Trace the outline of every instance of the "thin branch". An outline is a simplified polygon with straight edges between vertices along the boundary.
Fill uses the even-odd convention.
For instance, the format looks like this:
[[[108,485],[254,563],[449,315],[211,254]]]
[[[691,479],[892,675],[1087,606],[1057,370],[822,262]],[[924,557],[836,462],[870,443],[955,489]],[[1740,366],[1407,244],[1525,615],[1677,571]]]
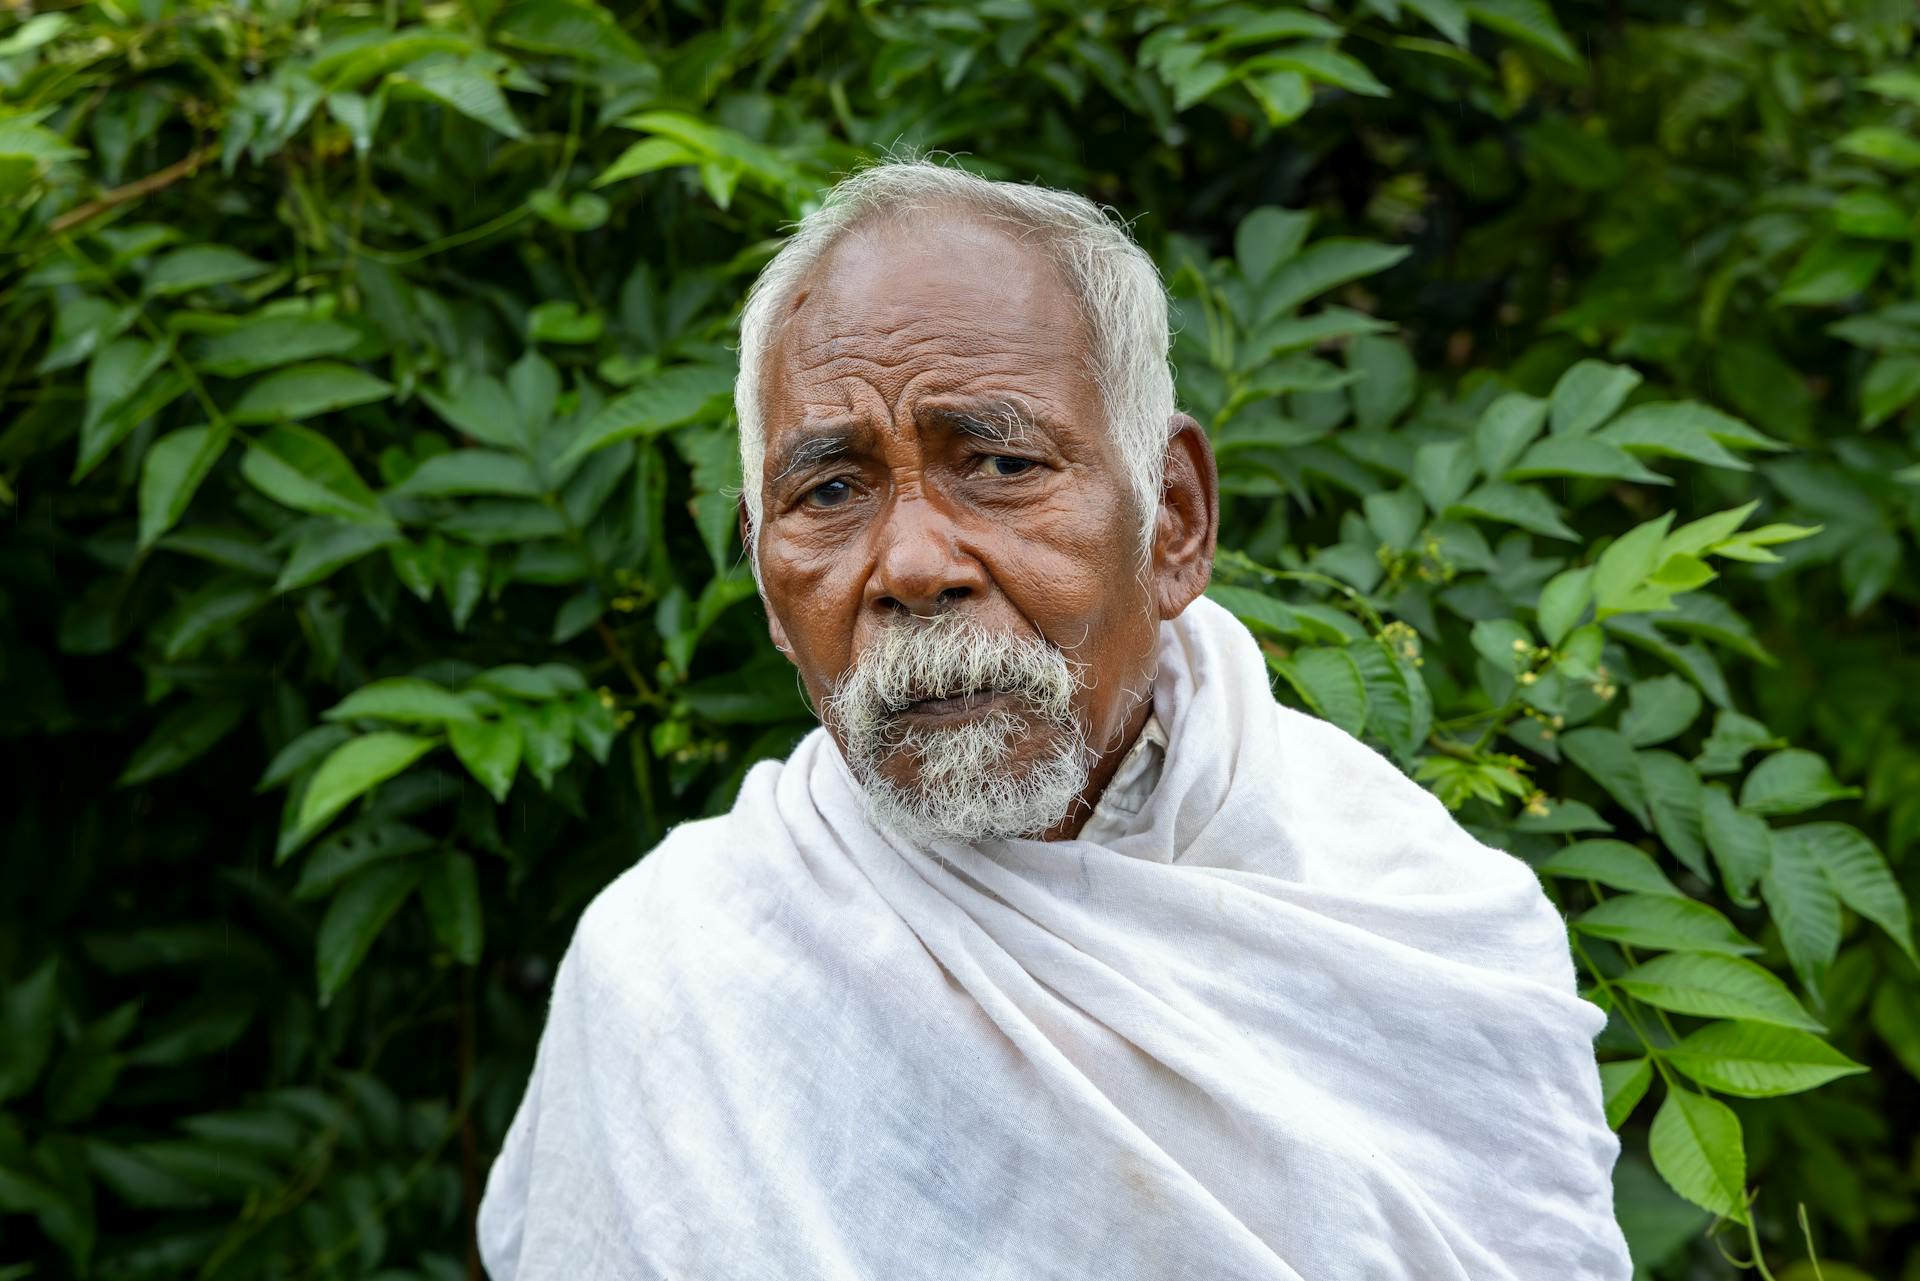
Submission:
[[[50,225],[50,232],[58,235],[120,205],[139,199],[192,175],[202,166],[219,154],[220,144],[216,142],[196,148],[180,160],[144,177],[108,191],[95,199],[61,214]]]

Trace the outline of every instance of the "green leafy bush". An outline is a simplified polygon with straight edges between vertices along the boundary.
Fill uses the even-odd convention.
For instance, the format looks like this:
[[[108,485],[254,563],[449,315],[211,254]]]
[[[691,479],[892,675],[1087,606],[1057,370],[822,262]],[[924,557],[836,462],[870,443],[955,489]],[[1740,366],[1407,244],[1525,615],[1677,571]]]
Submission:
[[[525,1077],[555,960],[583,903],[678,820],[726,807],[750,763],[786,751],[813,722],[784,660],[770,650],[735,538],[732,342],[738,297],[781,233],[834,175],[896,144],[963,151],[962,164],[1085,190],[1138,217],[1176,297],[1181,399],[1214,433],[1225,501],[1214,594],[1260,636],[1281,695],[1366,738],[1436,792],[1477,835],[1530,861],[1568,915],[1587,994],[1613,1015],[1599,1043],[1608,1114],[1624,1135],[1618,1211],[1647,1276],[1725,1274],[1718,1234],[1780,1273],[1917,1275],[1914,1078],[1920,1075],[1920,983],[1905,892],[1920,815],[1914,548],[1920,515],[1920,315],[1912,302],[1920,165],[1912,12],[1894,3],[1661,6],[1393,0],[1289,8],[1188,2],[1094,11],[1056,1],[621,12],[577,0],[242,8],[159,0],[12,13],[0,29],[0,307],[7,410],[0,432],[0,729],[9,750],[0,967],[0,1277],[471,1276],[467,1222]]]

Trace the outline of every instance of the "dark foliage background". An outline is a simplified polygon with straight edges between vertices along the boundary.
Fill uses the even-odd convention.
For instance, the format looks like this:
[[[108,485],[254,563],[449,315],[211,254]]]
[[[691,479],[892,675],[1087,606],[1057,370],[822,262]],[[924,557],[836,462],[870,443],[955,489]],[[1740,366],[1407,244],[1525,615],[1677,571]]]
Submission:
[[[1436,790],[1478,834],[1533,861],[1568,914],[1589,995],[1615,1015],[1599,1045],[1610,1110],[1623,1131],[1618,1207],[1643,1275],[1920,1278],[1920,989],[1907,906],[1920,813],[1914,538],[1920,530],[1919,74],[1904,0],[1482,0],[1087,6],[1059,1],[607,7],[576,0],[114,2],[8,6],[0,19],[0,512],[0,1277],[465,1277],[478,1187],[525,1079],[553,966],[585,901],[678,820],[724,807],[751,761],[784,752],[811,722],[765,632],[733,535],[732,340],[738,298],[781,231],[834,175],[895,146],[950,150],[985,173],[1082,189],[1129,215],[1178,296],[1181,398],[1214,432],[1228,496],[1216,593],[1262,635],[1281,695],[1362,734]]]

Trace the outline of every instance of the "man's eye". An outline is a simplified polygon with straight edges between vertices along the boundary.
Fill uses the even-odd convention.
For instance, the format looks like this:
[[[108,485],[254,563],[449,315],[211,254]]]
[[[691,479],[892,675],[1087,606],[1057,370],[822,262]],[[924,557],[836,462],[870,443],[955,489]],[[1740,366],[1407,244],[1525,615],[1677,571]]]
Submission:
[[[804,500],[807,505],[819,508],[828,508],[841,505],[851,497],[853,492],[851,485],[845,479],[834,479],[817,486],[807,492]]]
[[[1038,465],[1033,460],[1011,456],[987,456],[982,461],[982,465],[990,474],[1005,477],[1020,475]]]

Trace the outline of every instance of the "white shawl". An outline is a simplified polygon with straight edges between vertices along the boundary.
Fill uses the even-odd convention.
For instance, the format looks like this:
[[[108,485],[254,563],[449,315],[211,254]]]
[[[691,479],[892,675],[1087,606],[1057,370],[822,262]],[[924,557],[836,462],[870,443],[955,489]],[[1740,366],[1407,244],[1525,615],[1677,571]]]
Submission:
[[[923,850],[897,846],[864,820],[856,786],[831,738],[817,729],[783,762],[756,765],[728,815],[682,825],[590,905],[561,964],[531,1082],[489,1179],[478,1227],[493,1281],[795,1281],[1333,1279],[1625,1281],[1632,1269],[1612,1212],[1610,1177],[1619,1142],[1605,1122],[1591,1041],[1604,1015],[1578,997],[1563,922],[1525,863],[1470,838],[1430,795],[1346,732],[1275,703],[1256,641],[1228,612],[1203,597],[1162,630],[1154,703],[1169,739],[1162,777],[1129,832],[1106,843],[1014,841]]]

